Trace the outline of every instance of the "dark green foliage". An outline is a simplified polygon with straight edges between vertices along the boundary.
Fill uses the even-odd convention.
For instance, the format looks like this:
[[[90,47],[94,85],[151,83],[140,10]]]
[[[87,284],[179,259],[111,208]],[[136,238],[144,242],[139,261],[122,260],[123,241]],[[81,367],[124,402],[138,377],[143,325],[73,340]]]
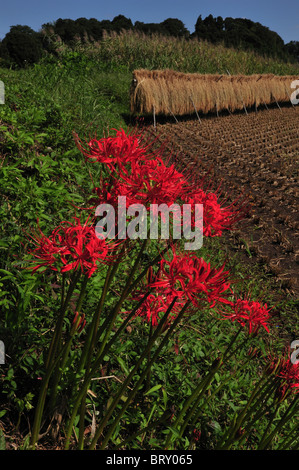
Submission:
[[[190,34],[188,30],[185,28],[184,24],[180,20],[173,18],[169,18],[167,19],[161,23],[161,26],[166,30],[169,35],[176,37],[183,37],[187,38]]]
[[[114,31],[119,32],[123,30],[128,30],[133,29],[133,25],[131,20],[122,15],[118,15],[113,19],[111,23],[112,29]]]
[[[43,55],[43,45],[42,36],[27,26],[19,25],[10,27],[10,33],[7,33],[1,44],[0,51],[0,56],[9,64],[15,66],[22,67],[38,62]]]
[[[143,32],[145,34],[165,34],[165,29],[162,25],[161,23],[145,23],[137,21],[136,21],[134,25],[134,29],[137,31]]]
[[[229,18],[224,19],[225,33],[225,44],[228,46],[240,47],[244,49],[248,49],[255,50],[258,54],[270,55],[282,58],[285,54],[284,43],[280,36],[259,23],[256,23],[250,20],[238,18],[237,19]]]
[[[203,20],[200,14],[197,20],[195,27],[195,31],[194,35],[198,38],[215,44],[223,42],[226,47],[232,47],[247,50],[252,50],[261,55],[277,57],[288,60],[288,52],[281,37],[275,32],[257,22],[242,18],[232,18],[228,17],[224,19],[221,17],[214,18],[211,14]]]
[[[197,20],[195,27],[195,35],[200,39],[206,40],[212,43],[217,43],[221,42],[224,38],[224,20],[220,17],[214,18],[211,14],[203,20],[200,14]]]
[[[289,54],[293,57],[299,62],[299,41],[291,41],[285,46]]]

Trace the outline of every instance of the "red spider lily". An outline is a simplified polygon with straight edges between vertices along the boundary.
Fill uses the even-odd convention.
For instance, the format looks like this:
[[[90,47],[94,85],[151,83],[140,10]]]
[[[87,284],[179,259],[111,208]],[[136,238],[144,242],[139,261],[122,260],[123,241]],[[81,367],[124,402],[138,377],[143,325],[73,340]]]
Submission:
[[[283,390],[285,395],[286,389],[290,389],[294,390],[295,394],[299,392],[299,363],[295,364],[291,362],[289,358],[283,360],[278,373],[278,377],[282,379],[283,383]]]
[[[155,328],[158,324],[160,319],[166,312],[168,308],[169,308],[175,297],[174,295],[170,295],[166,296],[156,292],[156,293],[150,293],[137,311],[135,317],[139,317],[143,318]],[[166,327],[170,325],[171,321],[173,321],[181,310],[185,303],[183,300],[177,299],[172,308],[167,319]],[[135,296],[135,300],[141,300],[144,295],[140,293],[139,295]]]
[[[93,204],[95,207],[101,204],[110,204],[116,210],[118,206],[118,197],[122,196],[126,197],[126,209],[131,205],[135,204],[140,203],[140,199],[138,196],[138,191],[120,179],[116,179],[106,178],[101,181],[99,187],[94,188],[93,192],[98,196],[93,198],[88,202]]]
[[[206,192],[203,190],[198,188],[194,189],[190,188],[190,190],[184,198],[185,202],[193,206],[196,204],[203,204],[203,234],[210,237],[221,236],[223,231],[232,229],[238,221],[244,218],[246,211],[245,206],[240,203],[239,206],[236,200],[231,204],[225,207],[219,201],[217,194],[212,192]]]
[[[122,129],[121,129],[116,132],[116,136],[111,136],[98,139],[94,138],[89,141],[87,150],[84,148],[78,136],[75,133],[75,141],[79,149],[86,157],[107,165],[111,169],[115,169],[115,165],[123,165],[129,162],[145,158],[146,148],[141,145],[141,136],[136,134],[131,135],[127,133]]]
[[[167,167],[159,157],[154,160],[150,160],[143,162],[137,162],[132,164],[130,174],[126,175],[125,174],[121,175],[124,181],[135,194],[139,203],[148,204],[165,204],[169,205],[174,203],[183,195],[187,188],[185,177],[175,169],[173,165]]]
[[[29,254],[31,254],[36,258],[42,261],[36,266],[32,268],[28,268],[34,273],[42,267],[46,267],[44,271],[48,268],[55,271],[58,271],[56,265],[59,265],[59,260],[61,249],[53,240],[53,234],[49,237],[45,236],[40,229],[39,224],[38,227],[39,233],[32,233],[34,234],[29,236],[36,246],[36,247],[33,251],[29,251]]]
[[[286,354],[285,357],[275,358],[270,357],[270,361],[267,367],[268,373],[273,373],[278,380],[278,386],[276,394],[280,401],[286,398],[289,394],[294,393],[294,394],[299,393],[299,363],[293,363]]]
[[[182,174],[177,172],[173,166],[168,168],[161,160],[132,163],[130,172],[125,173],[120,170],[116,173],[100,181],[100,185],[93,190],[96,196],[90,199],[89,203],[96,207],[102,204],[110,204],[114,209],[117,221],[118,219],[118,209],[122,211],[136,204],[140,204],[148,211],[153,208],[156,217],[155,208],[159,208],[174,204],[185,190],[186,183]],[[126,197],[126,207],[119,208],[119,197]],[[164,213],[161,209],[162,218]],[[156,206],[149,206],[152,204],[156,204]]]
[[[231,302],[232,312],[222,312],[224,317],[233,321],[237,321],[242,327],[248,326],[249,334],[253,333],[257,333],[263,326],[268,333],[269,331],[268,325],[267,323],[270,317],[270,310],[266,304],[262,305],[258,302],[247,299],[243,300],[238,298],[235,302]]]
[[[46,237],[40,230],[40,236],[30,237],[35,241],[36,248],[29,253],[40,261],[35,267],[31,268],[32,272],[36,272],[39,268],[44,267],[56,271],[65,272],[79,269],[89,277],[96,271],[98,262],[107,263],[111,261],[111,253],[114,249],[116,245],[112,243],[107,243],[105,239],[101,239],[97,237],[94,227],[86,222],[82,225],[78,217],[74,217],[75,223],[65,221],[52,231],[50,237]],[[34,264],[37,261],[33,260]]]
[[[127,200],[127,206],[134,204],[142,204],[147,207],[151,204],[165,204],[170,205],[176,202],[187,189],[186,181],[183,175],[175,170],[174,166],[167,167],[161,159],[157,158],[156,160],[149,160],[131,163],[126,169],[120,168],[111,174],[108,178],[101,180],[100,184],[94,191],[98,197],[98,201],[93,197],[93,202],[97,204],[102,203],[111,203],[114,207],[117,203],[117,196],[126,196]]]
[[[100,163],[106,164],[110,170],[117,170],[117,167],[125,168],[128,163],[139,161],[144,161],[150,159],[154,160],[162,154],[163,150],[164,144],[160,145],[158,149],[154,149],[154,143],[158,140],[157,136],[152,136],[149,132],[135,128],[130,131],[126,132],[122,129],[118,130],[114,129],[117,135],[105,137],[98,139],[96,136],[85,143],[85,147],[78,135],[79,134],[74,133],[75,142],[80,151],[87,159],[91,159]]]
[[[190,300],[194,306],[198,306],[202,300],[208,301],[212,307],[218,302],[228,302],[224,296],[230,287],[228,279],[229,272],[224,271],[224,265],[219,269],[212,268],[211,265],[201,258],[196,257],[193,253],[181,254],[176,254],[173,249],[173,259],[170,261],[164,258],[160,262],[160,269],[155,281],[148,286],[157,288],[158,292],[162,292],[166,295],[173,295],[184,301]]]

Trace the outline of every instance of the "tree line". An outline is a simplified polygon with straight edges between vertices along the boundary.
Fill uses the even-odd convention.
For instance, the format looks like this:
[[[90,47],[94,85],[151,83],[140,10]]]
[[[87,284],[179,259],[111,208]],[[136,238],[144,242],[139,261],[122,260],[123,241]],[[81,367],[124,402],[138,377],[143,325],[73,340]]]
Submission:
[[[181,20],[174,18],[169,18],[160,23],[146,23],[137,21],[133,24],[131,20],[122,15],[118,15],[112,21],[108,20],[100,21],[94,18],[62,19],[60,18],[53,22],[43,24],[41,30],[36,32],[28,26],[18,25],[12,26],[0,44],[0,57],[3,65],[23,66],[37,62],[46,52],[55,54],[55,41],[61,41],[70,46],[79,41],[85,43],[101,41],[105,31],[118,33],[124,30],[138,31],[147,34],[160,34],[164,36],[180,37],[187,40],[196,38],[200,41],[207,41],[214,44],[222,43],[227,47],[232,47],[247,50],[253,50],[260,55],[278,58],[284,61],[299,61],[299,41],[295,41],[285,44],[282,38],[275,32],[257,22],[242,18],[227,18],[208,16],[202,20],[201,14],[197,19],[194,32],[190,33]]]

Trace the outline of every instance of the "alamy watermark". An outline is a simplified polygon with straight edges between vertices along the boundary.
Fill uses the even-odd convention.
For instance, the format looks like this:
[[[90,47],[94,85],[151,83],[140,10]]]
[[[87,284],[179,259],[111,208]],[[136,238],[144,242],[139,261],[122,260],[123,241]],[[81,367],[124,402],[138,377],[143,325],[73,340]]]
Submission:
[[[141,204],[130,204],[127,209],[126,200],[126,196],[118,196],[117,217],[115,209],[111,204],[100,204],[96,209],[95,215],[102,218],[96,224],[95,231],[98,238],[138,239],[136,238],[147,239],[159,239],[159,221],[160,219],[161,239],[170,239],[170,212],[172,215],[173,239],[181,239],[183,234],[184,239],[189,240],[195,239],[191,242],[185,242],[184,246],[185,250],[197,250],[201,248],[203,243],[203,204],[197,204],[193,206],[189,204],[173,204],[169,206],[166,204],[150,204],[149,214],[147,208]],[[149,224],[148,221],[148,213],[149,215]]]
[[[5,349],[4,342],[0,340],[0,365],[4,365],[5,363]]]
[[[0,104],[5,104],[5,87],[3,82],[1,80],[0,82]]]
[[[299,362],[299,340],[296,340],[291,343],[291,349],[295,349],[294,350],[291,355],[290,359],[293,365],[294,364],[298,364]]]
[[[291,102],[294,106],[295,105],[299,104],[299,79],[297,80],[292,81],[291,86],[292,89],[294,89],[296,90],[292,92],[291,97]]]

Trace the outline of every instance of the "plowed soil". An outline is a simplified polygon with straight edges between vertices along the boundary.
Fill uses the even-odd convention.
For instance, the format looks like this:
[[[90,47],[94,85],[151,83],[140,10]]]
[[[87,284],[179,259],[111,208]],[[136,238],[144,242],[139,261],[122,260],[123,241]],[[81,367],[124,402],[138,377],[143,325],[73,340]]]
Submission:
[[[193,178],[200,178],[209,171],[212,181],[218,185],[220,181],[223,192],[233,199],[243,192],[248,196],[251,208],[245,224],[241,224],[234,236],[236,241],[250,256],[251,261],[261,262],[265,268],[273,274],[279,286],[285,288],[292,295],[298,297],[299,289],[298,275],[299,253],[298,169],[299,143],[299,106],[266,109],[235,115],[227,115],[175,122],[157,123],[156,131],[162,140],[169,139],[171,148],[178,166],[192,168]]]

